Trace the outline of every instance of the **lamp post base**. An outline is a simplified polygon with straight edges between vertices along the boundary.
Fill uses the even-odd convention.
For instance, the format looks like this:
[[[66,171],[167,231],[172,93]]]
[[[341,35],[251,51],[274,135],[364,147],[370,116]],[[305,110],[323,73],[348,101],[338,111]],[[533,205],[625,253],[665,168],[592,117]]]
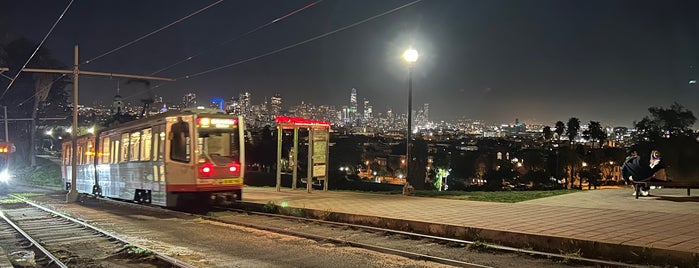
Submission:
[[[73,203],[77,201],[79,196],[79,194],[77,191],[77,190],[72,189],[67,193],[66,198],[66,202],[71,203]]]

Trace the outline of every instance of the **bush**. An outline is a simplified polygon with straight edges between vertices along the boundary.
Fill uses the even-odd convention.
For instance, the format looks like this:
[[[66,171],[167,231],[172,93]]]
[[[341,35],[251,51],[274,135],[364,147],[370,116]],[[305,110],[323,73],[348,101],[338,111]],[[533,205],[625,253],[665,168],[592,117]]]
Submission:
[[[36,159],[37,166],[34,168],[27,166],[22,167],[13,169],[15,174],[18,180],[21,180],[31,185],[50,186],[61,186],[62,182],[61,177],[61,169],[60,165],[48,160],[41,158]]]

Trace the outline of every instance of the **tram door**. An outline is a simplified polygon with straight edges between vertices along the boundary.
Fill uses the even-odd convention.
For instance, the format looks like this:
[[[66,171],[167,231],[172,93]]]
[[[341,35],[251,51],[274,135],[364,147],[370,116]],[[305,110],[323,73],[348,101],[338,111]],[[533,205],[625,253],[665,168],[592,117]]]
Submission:
[[[165,178],[168,192],[191,192],[196,190],[196,177],[192,154],[194,147],[194,133],[193,116],[178,116],[176,117],[167,117],[166,122],[165,163]]]

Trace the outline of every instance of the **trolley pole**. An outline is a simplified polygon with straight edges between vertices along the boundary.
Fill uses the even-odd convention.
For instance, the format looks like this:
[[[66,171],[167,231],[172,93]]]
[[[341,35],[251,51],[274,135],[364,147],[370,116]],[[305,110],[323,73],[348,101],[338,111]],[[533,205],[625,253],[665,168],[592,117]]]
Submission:
[[[77,152],[78,117],[79,105],[78,99],[79,85],[79,74],[102,76],[142,79],[148,80],[171,81],[175,81],[174,79],[157,77],[124,74],[108,73],[103,72],[81,71],[79,68],[79,45],[74,45],[74,66],[72,70],[43,69],[25,68],[22,70],[27,72],[50,73],[73,74],[73,81],[74,85],[73,90],[73,109],[72,132],[71,130],[72,140],[71,169],[71,182],[70,189],[66,197],[66,202],[75,202],[78,198],[78,193],[76,187],[77,166],[76,166],[78,157]]]

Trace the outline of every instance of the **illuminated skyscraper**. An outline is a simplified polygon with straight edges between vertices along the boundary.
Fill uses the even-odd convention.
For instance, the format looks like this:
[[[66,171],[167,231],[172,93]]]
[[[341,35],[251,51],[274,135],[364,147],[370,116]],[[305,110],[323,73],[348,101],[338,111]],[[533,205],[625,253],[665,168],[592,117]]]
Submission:
[[[251,98],[251,94],[248,92],[244,92],[239,95],[239,99],[240,109],[241,109],[240,114],[247,117],[251,115],[252,111]]]
[[[363,106],[364,110],[363,117],[364,123],[366,123],[370,121],[372,117],[372,107],[367,99],[364,99]]]
[[[275,94],[270,100],[271,109],[271,113],[273,116],[277,116],[281,114],[282,104],[282,99],[280,95],[281,94]]]
[[[356,88],[352,88],[350,98],[350,106],[348,109],[348,115],[351,124],[355,124],[358,119],[357,113],[358,113],[357,92]]]
[[[429,105],[428,103],[424,103],[423,106],[423,113],[426,121],[429,121]]]
[[[194,93],[188,93],[184,95],[182,99],[182,106],[183,108],[187,108],[196,107],[197,104],[196,99],[196,94]]]

